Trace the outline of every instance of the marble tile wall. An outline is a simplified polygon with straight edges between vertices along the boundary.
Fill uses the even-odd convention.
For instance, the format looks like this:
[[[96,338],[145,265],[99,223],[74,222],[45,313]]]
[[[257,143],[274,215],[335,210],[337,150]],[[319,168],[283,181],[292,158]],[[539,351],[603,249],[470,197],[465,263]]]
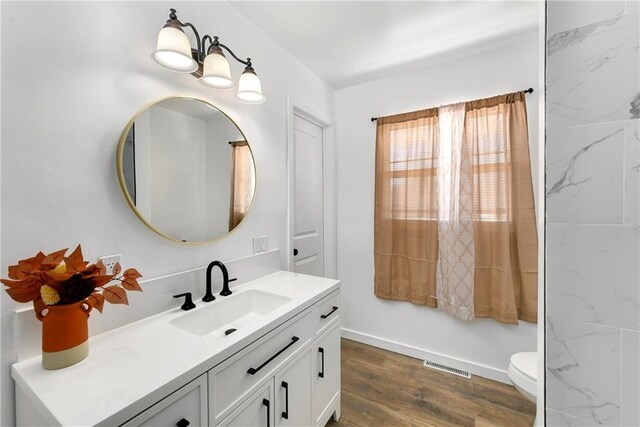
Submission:
[[[546,191],[547,323],[546,418],[548,426],[640,426],[640,55],[640,0],[580,1],[547,0],[547,24]]]

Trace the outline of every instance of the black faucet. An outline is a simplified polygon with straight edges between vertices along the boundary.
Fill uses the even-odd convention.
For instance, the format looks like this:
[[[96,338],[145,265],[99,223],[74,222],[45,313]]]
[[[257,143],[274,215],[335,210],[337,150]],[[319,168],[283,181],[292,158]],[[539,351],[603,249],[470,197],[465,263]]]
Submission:
[[[221,270],[223,278],[223,288],[219,295],[223,296],[227,296],[232,294],[229,288],[229,283],[233,281],[237,280],[237,278],[229,279],[228,272],[225,265],[220,261],[215,261],[211,262],[208,266],[206,274],[206,291],[205,295],[202,300],[208,302],[215,300],[215,296],[212,294],[211,287],[211,274],[213,267],[218,266]]]

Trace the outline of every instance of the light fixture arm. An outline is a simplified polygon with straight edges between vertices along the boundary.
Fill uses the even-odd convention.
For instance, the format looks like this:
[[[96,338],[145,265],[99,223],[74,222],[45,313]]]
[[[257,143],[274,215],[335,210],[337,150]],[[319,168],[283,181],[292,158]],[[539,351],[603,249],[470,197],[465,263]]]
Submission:
[[[250,67],[252,65],[251,62],[251,58],[247,58],[247,60],[246,61],[239,58],[230,48],[223,44],[218,42],[218,38],[216,35],[214,38],[214,43],[215,45],[225,49],[235,60],[245,65]]]
[[[211,37],[211,36],[207,34],[200,38],[199,33],[194,25],[189,22],[182,23],[177,17],[177,11],[171,7],[169,18],[182,27],[189,27],[194,32],[197,44],[197,60],[202,63],[209,52],[212,46],[223,48],[237,61],[247,66],[251,67],[251,58],[247,58],[246,61],[241,59],[228,47],[218,41],[218,36]],[[210,44],[208,50],[206,46],[207,39]]]

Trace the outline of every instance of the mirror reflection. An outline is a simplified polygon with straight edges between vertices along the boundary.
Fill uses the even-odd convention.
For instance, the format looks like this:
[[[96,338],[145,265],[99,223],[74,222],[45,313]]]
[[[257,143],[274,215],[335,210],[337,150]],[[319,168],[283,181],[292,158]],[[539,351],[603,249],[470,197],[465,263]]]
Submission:
[[[120,142],[118,154],[118,172],[122,188],[129,203],[139,217],[152,229],[165,237],[175,241],[199,243],[215,240],[227,234],[240,224],[247,214],[253,200],[255,189],[255,169],[253,155],[244,135],[231,119],[213,105],[201,100],[190,98],[169,98],[155,103],[138,114],[126,129]]]

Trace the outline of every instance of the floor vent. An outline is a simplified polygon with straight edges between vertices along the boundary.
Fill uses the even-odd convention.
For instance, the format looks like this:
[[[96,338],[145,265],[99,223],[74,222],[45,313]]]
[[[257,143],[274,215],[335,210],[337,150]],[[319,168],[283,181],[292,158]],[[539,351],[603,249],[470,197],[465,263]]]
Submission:
[[[453,374],[459,376],[469,379],[471,378],[471,374],[468,372],[440,364],[425,360],[423,364],[426,367]]]

